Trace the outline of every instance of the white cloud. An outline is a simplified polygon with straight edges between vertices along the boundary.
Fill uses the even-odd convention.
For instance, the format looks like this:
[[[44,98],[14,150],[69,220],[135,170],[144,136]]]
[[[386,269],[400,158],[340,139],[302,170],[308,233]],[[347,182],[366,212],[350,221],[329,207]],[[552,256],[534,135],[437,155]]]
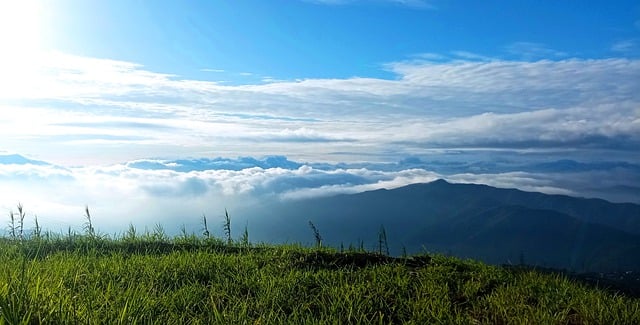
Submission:
[[[199,71],[208,72],[221,73],[226,71],[223,69],[216,69],[208,68],[204,68]]]
[[[303,1],[316,3],[320,4],[335,5],[341,5],[353,2],[355,0],[305,0]]]
[[[567,53],[560,51],[552,49],[540,43],[528,42],[517,42],[510,44],[505,47],[506,52],[525,60],[536,60],[550,58],[557,58],[566,57]]]
[[[372,159],[373,154],[384,160],[384,153],[392,150],[396,155],[423,154],[434,148],[553,148],[560,149],[593,147],[595,157],[599,148],[608,147],[629,152],[638,143],[640,118],[640,85],[636,80],[640,72],[640,61],[631,59],[508,61],[495,59],[473,60],[461,51],[451,60],[431,55],[385,65],[396,77],[392,79],[365,78],[327,79],[311,79],[239,85],[224,85],[145,70],[142,66],[127,62],[80,57],[54,53],[33,64],[30,82],[12,84],[10,90],[0,94],[0,132],[7,150],[34,154],[70,165],[81,159],[108,155],[121,161],[158,156],[168,157],[214,155],[228,156],[281,154],[311,161]]]
[[[444,61],[448,59],[448,57],[444,55],[437,53],[421,53],[417,54],[411,56],[417,60],[434,61]]]
[[[566,188],[557,185],[551,180],[538,175],[524,172],[508,172],[510,173],[492,174],[461,174],[449,176],[446,179],[455,183],[461,183],[484,184],[500,188],[516,188],[524,191],[535,192],[540,192],[548,194],[559,194],[577,196],[576,192]]]
[[[413,7],[422,8],[435,9],[435,6],[430,2],[432,1],[418,0],[390,0],[391,2],[406,6]]]
[[[637,114],[637,110],[631,103],[621,103],[617,105],[600,105],[593,107],[581,107],[565,109],[544,109],[528,112],[505,114],[485,113],[466,117],[434,122],[419,122],[399,127],[416,134],[412,141],[444,147],[508,147],[513,149],[535,147],[596,148],[608,148],[615,149],[616,145],[627,146],[640,144],[640,125],[638,118],[629,119],[629,113]]]
[[[615,52],[626,53],[630,53],[634,52],[638,50],[638,41],[634,39],[626,39],[628,40],[623,40],[616,42],[611,46],[611,50]]]
[[[405,6],[419,8],[424,8],[433,9],[434,7],[430,1],[420,0],[358,0],[303,0],[303,1],[320,4],[329,5],[345,5],[349,4],[366,2],[389,3]]]
[[[373,176],[370,183],[362,184],[354,184],[348,183],[324,185],[318,187],[294,188],[286,191],[280,194],[280,198],[287,200],[293,200],[306,199],[316,197],[330,196],[340,194],[350,194],[381,189],[392,189],[416,183],[425,183],[430,182],[442,177],[436,173],[420,169],[410,169],[397,172],[374,172],[367,170],[348,170],[342,172],[363,176],[359,174],[379,174],[374,177]]]
[[[99,167],[78,167],[65,169],[49,165],[0,165],[0,209],[9,212],[19,201],[27,208],[29,221],[36,215],[46,228],[55,231],[65,231],[68,226],[81,230],[83,207],[89,205],[98,228],[105,232],[124,231],[130,222],[140,227],[149,226],[159,222],[177,231],[177,226],[182,223],[197,225],[202,212],[214,217],[226,208],[242,215],[259,214],[259,210],[251,210],[260,202],[278,200],[293,200],[347,193],[353,193],[384,188],[391,189],[414,183],[427,182],[442,178],[455,182],[487,184],[493,186],[556,194],[598,197],[616,200],[628,200],[634,192],[611,192],[618,188],[638,189],[637,185],[640,180],[640,171],[635,167],[620,167],[614,163],[605,169],[596,169],[591,171],[544,173],[528,171],[473,173],[471,164],[466,172],[443,174],[420,168],[399,168],[395,170],[381,170],[372,165],[367,168],[333,168],[321,169],[305,165],[295,168],[274,167],[270,168],[249,167],[236,170],[220,169],[177,171],[166,169],[142,169],[122,164]],[[168,169],[177,166],[169,162],[163,163]],[[242,159],[234,162],[243,165]]]
[[[494,58],[466,51],[453,51],[452,54],[456,57],[460,59],[468,60],[473,61],[493,61],[496,59]]]
[[[287,128],[276,132],[264,132],[252,134],[247,136],[247,140],[260,141],[300,142],[333,142],[350,141],[350,139],[339,137],[329,134],[325,134],[303,127],[304,128],[291,129]]]

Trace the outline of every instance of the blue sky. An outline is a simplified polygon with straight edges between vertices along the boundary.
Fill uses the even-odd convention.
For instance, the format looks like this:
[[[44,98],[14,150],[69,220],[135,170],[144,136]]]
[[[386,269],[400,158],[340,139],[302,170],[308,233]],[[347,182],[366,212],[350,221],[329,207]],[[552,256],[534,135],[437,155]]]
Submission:
[[[164,1],[24,1],[0,3],[0,150],[1,206],[8,211],[20,200],[40,215],[49,210],[58,224],[88,203],[114,220],[120,220],[113,204],[150,220],[155,216],[169,218],[182,210],[173,207],[190,202],[189,216],[260,199],[288,199],[394,187],[441,178],[549,193],[604,198],[609,200],[640,202],[640,5],[635,1],[432,1],[410,0]],[[29,158],[15,160],[14,153]],[[152,212],[143,208],[158,205]]]
[[[235,75],[243,72],[280,79],[314,78],[391,77],[383,68],[386,63],[409,59],[424,53],[447,55],[457,51],[494,58],[515,59],[607,58],[612,56],[638,57],[638,4],[633,1],[585,1],[581,2],[499,1],[296,1],[163,1],[159,2],[118,0],[114,1],[58,1],[48,7],[52,8],[47,45],[67,53],[139,63],[156,72],[176,74],[186,78],[222,80],[238,83],[256,81]],[[230,73],[219,76],[203,74],[201,69],[224,70]],[[621,46],[626,51],[616,51],[616,45]]]

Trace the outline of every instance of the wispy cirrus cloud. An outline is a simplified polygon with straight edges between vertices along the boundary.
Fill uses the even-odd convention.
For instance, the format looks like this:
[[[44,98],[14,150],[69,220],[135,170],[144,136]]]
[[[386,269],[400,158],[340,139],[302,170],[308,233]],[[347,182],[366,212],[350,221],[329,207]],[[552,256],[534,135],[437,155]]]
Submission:
[[[451,53],[455,58],[459,60],[478,61],[493,61],[497,59],[491,57],[479,54],[466,51],[462,51],[458,50],[456,51],[452,51]]]
[[[204,69],[200,69],[200,71],[206,72],[221,73],[226,71],[223,69],[218,69],[206,68],[202,68]]]
[[[625,39],[627,40],[623,40],[615,42],[611,47],[611,51],[615,52],[628,54],[631,53],[638,52],[639,50],[639,43],[637,39]]]
[[[370,1],[369,2],[383,3],[387,3],[400,5],[410,7],[432,9],[436,7],[432,4],[432,1],[420,0],[378,0]],[[320,4],[329,5],[344,5],[357,3],[368,2],[361,0],[302,0],[302,1]]]
[[[545,45],[540,43],[530,42],[515,42],[505,46],[505,51],[510,54],[522,59],[527,60],[536,60],[548,58],[561,58],[569,56],[566,52],[560,51],[550,48]]]
[[[86,129],[126,129],[128,128],[144,130],[164,130],[168,131],[172,130],[176,130],[176,128],[168,125],[157,123],[141,122],[137,121],[126,120],[122,121],[97,121],[75,122],[66,122],[55,124],[54,125],[73,128]]]

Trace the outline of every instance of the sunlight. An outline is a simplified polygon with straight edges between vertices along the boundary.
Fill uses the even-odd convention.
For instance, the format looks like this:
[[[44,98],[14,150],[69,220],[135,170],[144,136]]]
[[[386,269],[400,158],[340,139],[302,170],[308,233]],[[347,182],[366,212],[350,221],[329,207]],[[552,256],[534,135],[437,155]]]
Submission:
[[[30,67],[40,48],[42,37],[42,2],[35,0],[29,0],[13,1],[7,0],[5,1],[0,1],[0,68],[3,72],[0,76],[0,86],[7,90],[15,89],[24,83],[28,78]]]
[[[7,52],[19,53],[37,48],[40,40],[40,23],[42,6],[40,2],[33,0],[23,0],[21,1],[0,1],[0,41],[2,42],[3,52]]]

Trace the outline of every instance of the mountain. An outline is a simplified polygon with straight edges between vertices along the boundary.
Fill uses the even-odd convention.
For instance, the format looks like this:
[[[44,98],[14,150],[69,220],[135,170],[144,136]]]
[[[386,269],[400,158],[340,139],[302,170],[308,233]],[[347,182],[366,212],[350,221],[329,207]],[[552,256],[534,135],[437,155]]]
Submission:
[[[248,168],[258,167],[266,169],[271,168],[298,169],[302,164],[288,160],[285,156],[268,156],[261,160],[250,157],[240,157],[236,159],[222,158],[221,157],[212,159],[207,158],[193,159],[165,160],[140,160],[129,162],[125,165],[132,168],[151,170],[172,170],[180,172],[215,170],[230,170],[239,171]]]
[[[51,165],[47,163],[42,161],[41,161],[29,159],[17,154],[0,154],[0,164],[3,165],[25,165],[27,164],[44,166],[45,165]]]
[[[566,196],[527,192],[513,189],[501,189],[483,185],[447,183],[444,179],[429,183],[411,185],[391,190],[379,190],[354,194],[294,201],[272,202],[263,207],[261,217],[251,221],[252,227],[264,230],[258,237],[266,241],[299,241],[308,242],[313,238],[307,222],[312,221],[320,231],[326,243],[334,246],[363,245],[368,249],[377,249],[380,227],[384,226],[392,253],[399,254],[405,250],[410,253],[426,249],[466,257],[476,258],[492,263],[521,263],[583,271],[640,270],[640,205],[613,203],[597,199],[585,199]]]

